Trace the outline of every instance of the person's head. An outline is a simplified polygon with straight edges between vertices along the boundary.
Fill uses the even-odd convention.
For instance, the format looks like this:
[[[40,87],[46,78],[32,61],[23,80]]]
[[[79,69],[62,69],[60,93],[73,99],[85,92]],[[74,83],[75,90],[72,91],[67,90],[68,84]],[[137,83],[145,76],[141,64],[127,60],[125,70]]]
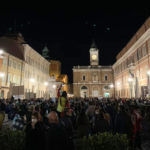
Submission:
[[[99,108],[96,108],[95,111],[95,115],[99,115],[100,111]]]
[[[123,112],[125,111],[125,107],[121,105],[120,107],[120,111]]]
[[[72,116],[72,109],[68,108],[67,108],[64,110],[65,116]]]
[[[96,114],[96,119],[103,119],[104,117],[103,113],[104,112],[100,111]]]
[[[40,110],[40,108],[38,104],[36,107],[35,105],[35,111],[39,112]]]
[[[37,123],[35,122],[42,121],[42,118],[40,114],[41,113],[35,112],[32,114],[32,122]]]
[[[62,92],[62,97],[67,97],[67,92],[65,91]]]
[[[49,113],[48,116],[48,122],[51,123],[57,123],[55,124],[59,123],[59,119],[57,113],[53,111]]]

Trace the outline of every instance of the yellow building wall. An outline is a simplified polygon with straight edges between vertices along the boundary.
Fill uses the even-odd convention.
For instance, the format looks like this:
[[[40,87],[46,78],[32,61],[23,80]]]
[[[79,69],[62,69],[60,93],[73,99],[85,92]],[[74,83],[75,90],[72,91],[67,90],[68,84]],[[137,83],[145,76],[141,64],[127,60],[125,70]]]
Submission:
[[[56,60],[51,60],[50,63],[50,69],[48,70],[50,70],[49,74],[50,72],[50,77],[53,76],[55,76],[57,78],[61,73],[61,62]]]

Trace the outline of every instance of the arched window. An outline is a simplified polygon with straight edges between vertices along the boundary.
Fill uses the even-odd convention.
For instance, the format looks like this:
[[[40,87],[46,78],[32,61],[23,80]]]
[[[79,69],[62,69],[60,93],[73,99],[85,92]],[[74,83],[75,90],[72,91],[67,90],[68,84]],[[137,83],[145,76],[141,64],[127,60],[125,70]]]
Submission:
[[[110,89],[110,87],[106,85],[107,86],[104,86],[105,91],[106,90]]]
[[[82,86],[81,88],[82,90],[86,90],[89,89],[85,86]]]

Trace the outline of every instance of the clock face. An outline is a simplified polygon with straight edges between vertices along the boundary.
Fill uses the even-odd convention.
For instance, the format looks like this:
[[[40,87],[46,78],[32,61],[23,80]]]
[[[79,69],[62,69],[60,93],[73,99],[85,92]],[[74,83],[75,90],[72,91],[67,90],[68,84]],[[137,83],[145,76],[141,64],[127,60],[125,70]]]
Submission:
[[[95,60],[97,59],[97,55],[92,55],[92,59]]]

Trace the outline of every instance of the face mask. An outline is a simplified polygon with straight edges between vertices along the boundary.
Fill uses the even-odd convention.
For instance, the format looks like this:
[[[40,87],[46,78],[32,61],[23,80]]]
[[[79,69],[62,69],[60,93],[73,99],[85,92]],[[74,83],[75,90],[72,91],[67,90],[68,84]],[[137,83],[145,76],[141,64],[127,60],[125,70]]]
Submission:
[[[32,123],[36,123],[37,121],[37,119],[32,119]]]
[[[100,113],[96,111],[95,114],[99,114]]]

